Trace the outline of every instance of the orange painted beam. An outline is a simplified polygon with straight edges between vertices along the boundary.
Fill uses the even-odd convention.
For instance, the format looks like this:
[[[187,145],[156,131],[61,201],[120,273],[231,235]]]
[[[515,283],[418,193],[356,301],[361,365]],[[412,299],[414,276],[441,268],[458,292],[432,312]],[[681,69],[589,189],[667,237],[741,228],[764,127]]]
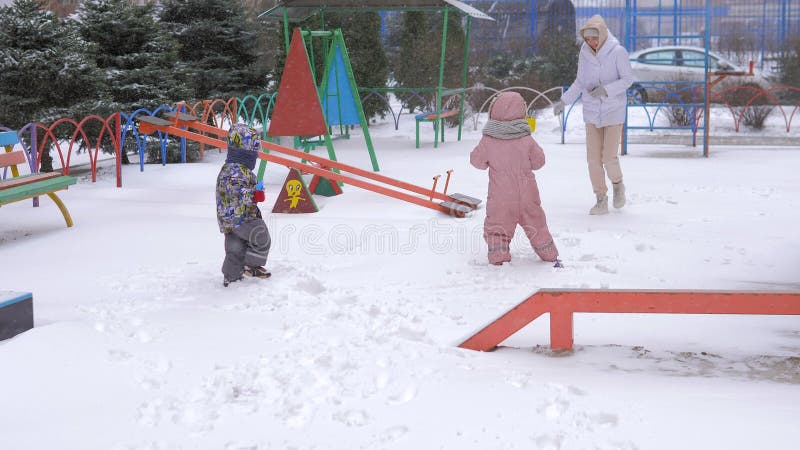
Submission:
[[[269,153],[260,152],[258,156],[263,160],[317,175],[384,195],[442,212],[457,217],[463,217],[464,214],[457,210],[452,210],[435,202],[402,192],[337,173],[322,167],[306,164],[302,162],[288,159]],[[160,125],[142,120],[139,125],[141,133],[150,134],[156,131],[164,132],[178,137],[182,137],[219,148],[226,148],[226,141],[197,133],[174,126],[174,122],[170,122],[170,125]],[[262,140],[262,147],[289,155],[310,160],[311,155]],[[325,162],[325,167],[334,167],[335,161],[313,156]],[[192,122],[179,122],[179,126],[184,124],[188,125]],[[352,166],[340,165],[338,167],[343,169]],[[365,173],[372,174],[371,172],[363,171]],[[426,195],[431,193],[426,190]],[[380,176],[384,178],[389,179],[388,177]]]
[[[550,336],[552,349],[573,349],[573,313],[653,313],[676,314],[731,314],[754,315],[800,315],[800,292],[790,291],[721,291],[699,290],[570,290],[541,289],[459,345],[462,348],[483,351],[489,351],[544,313],[550,313]]]
[[[692,290],[565,290],[543,289],[533,295],[548,303],[550,311],[562,311],[596,313],[654,313],[677,314],[748,314],[789,315],[800,314],[800,292],[764,291],[714,291]]]
[[[412,192],[444,201],[455,202],[453,198],[441,192],[434,192],[429,188],[423,187],[392,178],[356,167],[322,157],[297,150],[266,141],[262,141],[262,148],[275,152],[314,162],[322,165],[328,168],[337,169],[358,176],[389,185]],[[189,121],[177,120],[175,123],[180,127],[187,127],[197,129],[198,131],[217,134],[219,136],[227,136],[227,131],[208,125],[193,121]]]

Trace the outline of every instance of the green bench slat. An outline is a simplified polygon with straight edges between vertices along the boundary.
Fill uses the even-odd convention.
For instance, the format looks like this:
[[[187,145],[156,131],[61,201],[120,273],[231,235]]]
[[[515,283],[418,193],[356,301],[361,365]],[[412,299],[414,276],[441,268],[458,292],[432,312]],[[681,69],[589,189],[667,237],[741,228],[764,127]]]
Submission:
[[[61,176],[32,183],[3,190],[0,190],[0,204],[9,203],[18,199],[22,199],[41,194],[45,194],[52,191],[64,189],[69,186],[77,183],[77,178],[70,176]]]

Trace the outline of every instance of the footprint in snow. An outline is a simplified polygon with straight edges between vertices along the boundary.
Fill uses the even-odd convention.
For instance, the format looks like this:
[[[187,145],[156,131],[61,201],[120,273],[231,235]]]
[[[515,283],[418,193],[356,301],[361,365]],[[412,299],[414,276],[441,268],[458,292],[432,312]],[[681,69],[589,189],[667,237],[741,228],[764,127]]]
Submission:
[[[395,426],[383,430],[380,434],[380,441],[384,443],[388,443],[396,441],[402,437],[409,432],[408,427],[404,426]]]
[[[618,422],[618,416],[614,414],[608,413],[597,413],[589,415],[589,418],[593,423],[602,428],[608,428],[617,426]]]
[[[359,410],[349,410],[347,411],[338,412],[333,415],[333,419],[351,427],[360,427],[366,425],[368,420],[368,416],[365,411]]]
[[[398,405],[408,403],[416,397],[417,390],[416,386],[407,386],[400,394],[393,396],[388,399],[388,404],[393,405]]]
[[[558,450],[561,448],[563,437],[556,435],[540,435],[542,436],[537,436],[534,440],[537,448],[541,450]]]
[[[596,264],[595,267],[598,271],[611,274],[616,274],[618,271],[614,268],[609,267],[601,264]]]
[[[122,363],[130,361],[133,357],[133,355],[127,351],[114,349],[110,349],[108,352],[108,358],[111,362]]]
[[[388,385],[389,381],[389,376],[387,372],[383,371],[376,376],[374,381],[376,389],[383,389]]]
[[[299,289],[312,295],[318,296],[323,293],[327,290],[323,283],[315,278],[312,277],[305,280],[299,281],[296,286]]]
[[[287,426],[291,428],[301,428],[307,424],[312,417],[314,412],[311,406],[305,403],[300,404],[290,405],[287,409],[287,414],[284,415],[284,421]]]
[[[569,404],[565,401],[561,399],[557,399],[551,401],[544,405],[540,408],[540,412],[549,420],[557,420],[567,411]]]

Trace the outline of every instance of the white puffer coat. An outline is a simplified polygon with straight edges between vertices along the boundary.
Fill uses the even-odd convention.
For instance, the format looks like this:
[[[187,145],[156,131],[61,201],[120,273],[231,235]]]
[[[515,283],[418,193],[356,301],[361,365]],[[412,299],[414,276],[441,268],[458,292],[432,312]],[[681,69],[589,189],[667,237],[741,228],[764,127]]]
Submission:
[[[580,50],[577,75],[575,80],[569,88],[563,95],[561,99],[568,108],[582,93],[583,113],[584,121],[597,127],[602,127],[624,123],[626,114],[627,96],[626,92],[633,82],[633,76],[628,52],[610,32],[601,16],[595,15],[588,19],[585,25],[579,30],[582,37],[585,29],[590,28],[598,29],[600,34],[600,42],[597,52],[593,50],[584,42]],[[589,92],[602,84],[609,96],[598,98],[590,96]]]

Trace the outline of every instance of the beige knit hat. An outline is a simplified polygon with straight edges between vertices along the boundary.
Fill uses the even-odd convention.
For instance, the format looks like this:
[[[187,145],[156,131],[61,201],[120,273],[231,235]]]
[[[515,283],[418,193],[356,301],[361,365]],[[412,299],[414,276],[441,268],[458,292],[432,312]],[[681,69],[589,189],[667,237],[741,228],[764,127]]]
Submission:
[[[599,37],[600,35],[599,30],[595,28],[587,28],[583,30],[583,36],[584,38],[593,37]]]

